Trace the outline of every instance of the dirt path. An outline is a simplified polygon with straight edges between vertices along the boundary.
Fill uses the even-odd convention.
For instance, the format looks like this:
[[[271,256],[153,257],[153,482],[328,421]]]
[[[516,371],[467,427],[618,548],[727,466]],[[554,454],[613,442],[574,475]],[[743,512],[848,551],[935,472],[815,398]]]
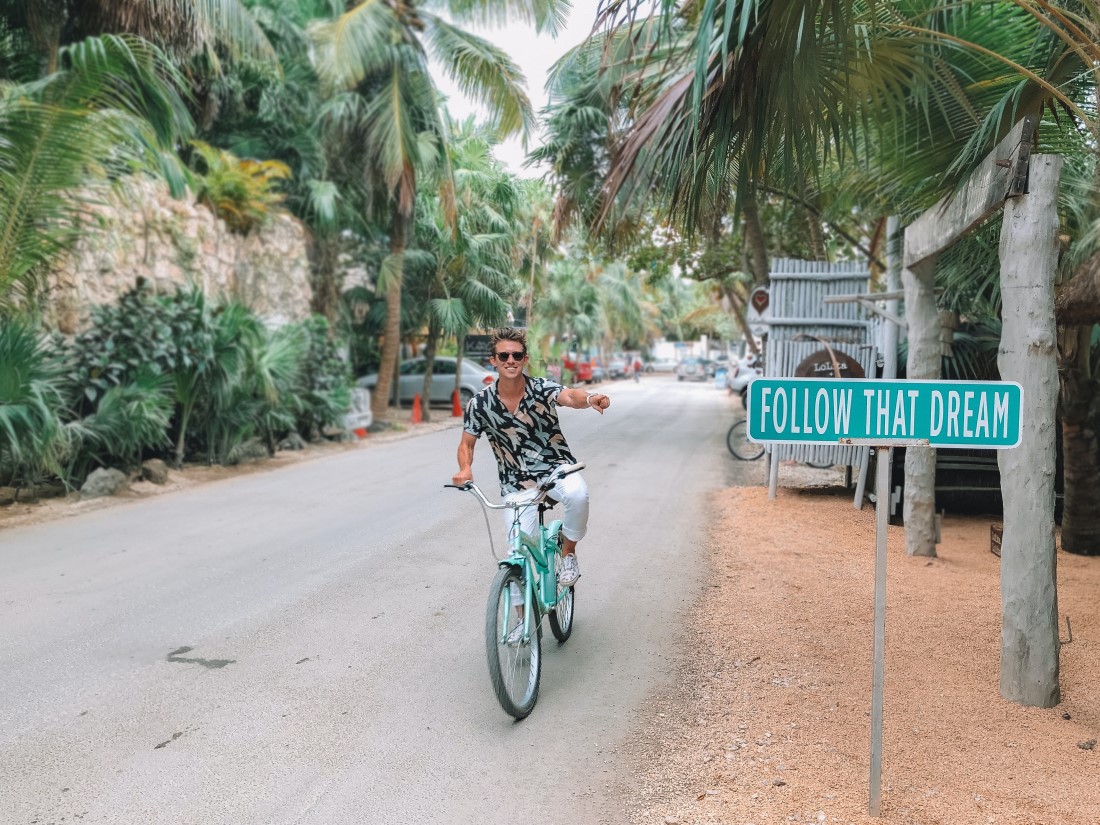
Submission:
[[[713,581],[697,606],[676,687],[650,704],[635,741],[637,785],[644,789],[632,812],[633,823],[726,823],[739,825],[783,822],[1100,824],[1100,747],[1083,748],[1100,737],[1100,610],[1100,560],[1059,554],[1059,613],[1070,616],[1074,640],[1061,649],[1062,704],[1050,710],[1023,708],[1002,700],[997,690],[1000,635],[999,559],[989,551],[989,519],[948,519],[937,560],[904,557],[902,528],[890,527],[882,814],[877,821],[866,816],[869,751],[874,527],[873,507],[854,512],[848,492],[782,489],[775,502],[760,487],[731,489],[714,495],[710,546]]]

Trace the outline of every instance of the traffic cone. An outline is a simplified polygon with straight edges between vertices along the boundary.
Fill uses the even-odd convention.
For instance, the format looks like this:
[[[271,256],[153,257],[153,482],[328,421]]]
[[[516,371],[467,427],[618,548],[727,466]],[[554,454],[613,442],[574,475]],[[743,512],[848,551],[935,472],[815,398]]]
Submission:
[[[415,394],[412,409],[412,417],[411,421],[415,424],[422,423],[422,419],[421,398],[419,394]]]
[[[463,414],[459,390],[454,390],[452,398],[452,415],[456,417],[461,417]]]

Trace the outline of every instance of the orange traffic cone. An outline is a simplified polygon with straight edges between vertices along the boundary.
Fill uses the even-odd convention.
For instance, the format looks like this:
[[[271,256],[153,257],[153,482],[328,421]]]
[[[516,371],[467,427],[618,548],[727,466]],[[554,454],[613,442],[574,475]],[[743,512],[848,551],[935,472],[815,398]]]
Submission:
[[[463,414],[462,406],[460,400],[460,394],[458,390],[454,390],[452,398],[452,415],[456,417],[461,417]]]
[[[422,423],[422,419],[421,398],[419,394],[415,394],[412,409],[412,418],[411,420],[413,424]]]

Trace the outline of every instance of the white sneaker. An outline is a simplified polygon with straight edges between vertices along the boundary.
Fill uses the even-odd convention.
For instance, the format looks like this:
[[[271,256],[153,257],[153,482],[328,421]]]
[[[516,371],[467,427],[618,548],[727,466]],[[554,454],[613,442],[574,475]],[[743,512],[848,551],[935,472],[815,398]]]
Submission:
[[[518,620],[515,625],[508,634],[505,639],[505,645],[510,646],[518,646],[523,642],[524,636],[524,624],[522,620]]]
[[[573,586],[581,576],[578,563],[574,553],[562,557],[561,567],[558,573],[558,583],[560,586],[567,587]]]

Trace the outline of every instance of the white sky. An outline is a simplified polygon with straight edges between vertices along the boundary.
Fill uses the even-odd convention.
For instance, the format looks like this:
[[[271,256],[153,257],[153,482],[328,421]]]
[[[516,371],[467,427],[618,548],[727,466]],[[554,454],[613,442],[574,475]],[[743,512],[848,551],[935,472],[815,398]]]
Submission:
[[[595,18],[599,0],[572,0],[572,8],[566,26],[556,39],[547,34],[537,35],[531,27],[516,25],[493,29],[476,30],[477,34],[492,42],[510,55],[526,76],[528,94],[536,114],[548,103],[544,86],[550,69],[562,54],[585,39],[591,31]],[[441,71],[435,74],[439,87],[448,98],[448,109],[457,119],[473,114],[483,116],[484,112],[464,97]],[[542,173],[532,168],[524,169],[523,164],[526,154],[519,140],[514,138],[498,147],[495,154],[511,172],[527,177],[538,177]],[[541,134],[531,136],[531,149],[541,141]]]

